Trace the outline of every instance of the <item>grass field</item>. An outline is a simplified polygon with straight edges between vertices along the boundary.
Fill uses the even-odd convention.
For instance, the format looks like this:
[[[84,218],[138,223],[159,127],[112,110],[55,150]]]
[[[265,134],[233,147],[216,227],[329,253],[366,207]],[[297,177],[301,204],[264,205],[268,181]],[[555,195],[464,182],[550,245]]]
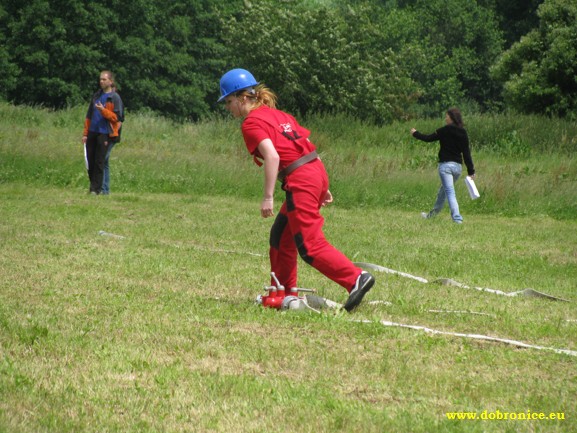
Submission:
[[[258,217],[261,175],[244,153],[236,125],[229,122],[177,127],[157,119],[133,117],[134,128],[114,153],[111,197],[89,197],[77,140],[83,110],[60,113],[2,106],[0,149],[0,433],[81,432],[577,432],[577,357],[548,349],[577,350],[577,217],[572,212],[575,201],[575,157],[568,146],[557,154],[540,149],[523,158],[480,148],[476,155],[485,172],[502,173],[500,182],[487,179],[480,201],[469,201],[461,184],[458,191],[466,224],[452,225],[447,213],[426,222],[418,214],[432,199],[437,182],[429,153],[410,163],[411,149],[396,157],[366,158],[367,172],[347,169],[358,164],[340,143],[330,150],[328,132],[319,133],[320,146],[331,164],[336,203],[324,210],[326,237],[355,261],[372,263],[428,279],[450,278],[470,286],[511,292],[532,288],[571,302],[525,297],[509,297],[375,272],[377,283],[355,314],[327,311],[317,315],[261,309],[253,301],[268,281],[267,237],[271,221]],[[344,302],[346,292],[302,263],[299,283],[334,301]],[[542,346],[545,350],[382,325],[381,321],[423,326],[440,331],[491,336]],[[507,200],[496,197],[500,185],[514,185],[523,166],[537,203],[528,209],[522,187],[515,190],[517,202],[507,208]],[[458,411],[495,418],[505,413],[557,414],[564,419],[506,420],[449,420],[447,415]],[[378,193],[367,190],[355,206],[354,189],[343,184],[346,177],[356,176],[368,189],[385,167],[387,172]],[[555,203],[540,194],[540,178],[558,176],[557,188],[549,188]],[[401,138],[411,125],[394,125],[388,136]],[[378,157],[376,148],[369,143],[362,148]],[[388,193],[395,190],[404,192],[394,201]]]

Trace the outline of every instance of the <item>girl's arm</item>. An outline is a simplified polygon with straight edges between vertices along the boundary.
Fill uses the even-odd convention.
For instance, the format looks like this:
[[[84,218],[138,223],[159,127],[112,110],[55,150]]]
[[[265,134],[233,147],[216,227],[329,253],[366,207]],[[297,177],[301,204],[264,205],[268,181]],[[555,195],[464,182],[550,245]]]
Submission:
[[[265,174],[264,179],[264,194],[261,206],[261,216],[265,218],[270,217],[274,215],[273,209],[274,205],[273,200],[277,178],[280,159],[278,154],[271,140],[267,138],[260,142],[258,146],[258,150],[264,159],[264,170]]]
[[[412,128],[411,131],[411,135],[415,138],[419,140],[427,142],[432,142],[437,141],[440,139],[436,131],[432,134],[427,135],[421,133],[414,128]]]

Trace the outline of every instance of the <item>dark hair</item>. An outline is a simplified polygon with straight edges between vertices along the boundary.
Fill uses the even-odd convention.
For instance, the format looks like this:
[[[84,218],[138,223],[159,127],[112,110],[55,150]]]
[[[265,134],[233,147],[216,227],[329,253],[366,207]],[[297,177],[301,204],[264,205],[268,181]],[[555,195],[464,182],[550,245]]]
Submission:
[[[461,128],[464,128],[464,124],[460,110],[457,108],[452,108],[447,111],[447,112],[453,123],[455,125]]]

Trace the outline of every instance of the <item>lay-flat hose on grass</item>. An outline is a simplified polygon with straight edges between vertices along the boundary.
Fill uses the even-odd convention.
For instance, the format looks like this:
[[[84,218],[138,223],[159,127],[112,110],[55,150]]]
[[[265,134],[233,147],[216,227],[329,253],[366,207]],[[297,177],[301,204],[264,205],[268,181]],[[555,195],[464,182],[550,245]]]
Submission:
[[[469,334],[436,330],[423,326],[402,324],[388,321],[381,320],[380,322],[383,326],[407,328],[415,330],[420,330],[430,334],[444,335],[460,337],[464,338],[481,340],[504,343],[507,344],[522,348],[528,348],[540,350],[552,351],[556,353],[569,355],[577,357],[577,351],[565,349],[554,348],[535,345],[530,344],[515,340],[506,339],[478,334]],[[374,323],[371,321],[365,320],[361,320],[360,323]]]
[[[471,334],[438,330],[418,325],[411,325],[382,320],[378,323],[388,327],[398,327],[408,329],[424,331],[426,333],[436,335],[443,335],[502,343],[522,348],[550,351],[571,356],[577,356],[577,351],[541,346],[530,344],[520,341],[478,334]],[[570,302],[564,299],[545,294],[532,289],[527,289],[515,292],[506,293],[498,290],[479,288],[474,289],[494,294],[512,297],[517,296],[527,296],[559,301]],[[381,266],[363,262],[354,262],[355,265],[366,270],[374,270],[398,275],[416,280],[423,283],[430,283],[426,279],[390,269]],[[460,287],[469,289],[470,287],[449,279],[443,279],[433,281],[438,283]],[[456,313],[486,315],[491,316],[485,313],[464,311],[430,310],[430,312],[441,313]],[[325,307],[332,308],[339,308],[340,304],[337,304],[331,301],[330,307],[327,301]],[[356,320],[360,323],[374,323],[373,321],[365,320]],[[319,309],[323,307],[322,302],[314,306]],[[319,312],[311,307],[310,311]],[[372,301],[375,303],[380,301]]]
[[[473,289],[489,293],[510,297],[520,296],[535,297],[558,301],[569,302],[568,300],[543,293],[533,289],[529,288],[520,291],[510,292],[505,292],[493,289],[476,287],[471,287],[448,278],[441,278],[430,282],[432,282],[444,285],[454,286],[467,289]],[[430,283],[427,279],[394,270],[370,263],[362,262],[355,262],[354,264],[359,267],[366,270],[372,270],[399,275],[408,278],[410,278],[423,283]]]
[[[539,350],[553,351],[553,352],[577,357],[577,351],[533,345],[520,341],[478,334],[470,334],[437,330],[418,325],[410,325],[382,320],[378,323],[388,327],[398,327],[408,329],[424,331],[427,334],[453,336],[502,343],[522,348],[529,348]],[[298,310],[312,312],[319,314],[321,309],[329,309],[342,310],[342,305],[328,299],[314,295],[305,295],[305,301],[300,303]],[[519,296],[528,296],[559,301],[570,302],[567,300],[539,292],[533,289],[527,289],[509,293],[498,290],[484,288],[472,287],[474,289],[489,293],[510,297]],[[355,262],[354,264],[363,269],[389,273],[394,274],[415,280],[424,283],[430,283],[427,279],[387,268],[374,264],[363,262]],[[438,279],[432,282],[469,289],[472,288],[450,279]],[[485,313],[463,311],[429,310],[430,312],[441,313],[461,313],[485,315]],[[123,236],[113,234],[103,231],[99,231],[100,236],[106,236],[118,239],[124,239]],[[214,252],[227,253],[242,253],[242,252],[226,250],[213,250]],[[360,323],[374,323],[373,321],[365,320],[354,320]],[[368,304],[374,304],[383,303],[382,301],[373,301]],[[245,254],[256,256],[261,256],[260,254],[250,253]]]
[[[411,325],[382,320],[381,319],[380,324],[387,327],[397,327],[414,330],[423,331],[428,334],[450,336],[494,342],[502,343],[522,348],[550,351],[571,356],[577,356],[577,351],[566,349],[561,349],[530,344],[520,341],[479,334],[471,334],[438,330],[418,325]],[[303,306],[298,310],[312,312],[320,314],[319,310],[328,308],[340,310],[342,305],[321,297],[307,295],[304,302],[302,302]],[[460,311],[428,310],[432,312],[443,312],[460,313],[479,314],[485,315],[483,313]],[[354,322],[363,323],[375,323],[370,320],[353,320]]]

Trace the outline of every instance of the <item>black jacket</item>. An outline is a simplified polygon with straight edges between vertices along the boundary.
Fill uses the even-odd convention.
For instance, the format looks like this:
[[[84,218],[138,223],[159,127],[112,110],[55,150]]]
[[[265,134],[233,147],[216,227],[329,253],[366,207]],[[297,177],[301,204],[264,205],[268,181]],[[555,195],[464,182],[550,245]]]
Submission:
[[[468,136],[466,130],[452,124],[450,124],[436,130],[433,134],[427,135],[423,134],[417,131],[412,136],[422,141],[429,142],[440,141],[440,147],[438,157],[438,162],[456,162],[460,164],[464,162],[467,168],[468,175],[472,175],[476,173],[471,155]]]

